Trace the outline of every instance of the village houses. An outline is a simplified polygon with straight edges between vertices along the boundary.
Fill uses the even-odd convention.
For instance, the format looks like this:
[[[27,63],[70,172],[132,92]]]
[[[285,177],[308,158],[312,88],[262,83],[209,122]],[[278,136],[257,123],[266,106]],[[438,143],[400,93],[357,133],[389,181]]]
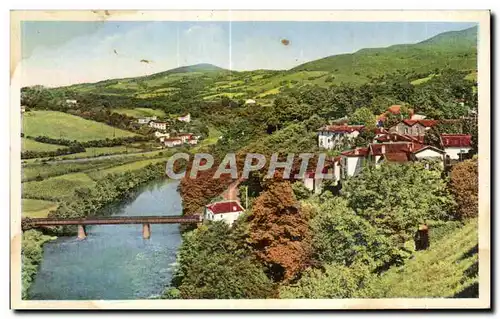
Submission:
[[[234,200],[230,200],[226,201],[222,201],[213,203],[205,206],[204,219],[212,221],[223,221],[231,226],[238,218],[245,211],[238,201]]]
[[[393,127],[389,128],[389,132],[393,132],[401,134],[414,135],[425,135],[426,131],[438,123],[438,121],[434,120],[430,120],[425,119],[421,120],[403,120],[399,123]]]
[[[150,121],[148,125],[153,128],[162,130],[166,130],[168,128],[169,124],[167,122],[157,121],[153,121],[155,120],[151,121]]]

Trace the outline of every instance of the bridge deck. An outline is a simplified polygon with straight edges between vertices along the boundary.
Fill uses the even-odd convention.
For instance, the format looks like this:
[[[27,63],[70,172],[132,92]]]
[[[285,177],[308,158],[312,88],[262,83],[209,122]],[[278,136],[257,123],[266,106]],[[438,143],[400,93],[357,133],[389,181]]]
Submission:
[[[52,218],[28,218],[27,223],[31,226],[47,226],[70,225],[103,225],[126,224],[166,224],[189,223],[197,223],[201,222],[201,218],[197,216],[115,216],[111,217],[81,218],[68,218],[64,219]]]

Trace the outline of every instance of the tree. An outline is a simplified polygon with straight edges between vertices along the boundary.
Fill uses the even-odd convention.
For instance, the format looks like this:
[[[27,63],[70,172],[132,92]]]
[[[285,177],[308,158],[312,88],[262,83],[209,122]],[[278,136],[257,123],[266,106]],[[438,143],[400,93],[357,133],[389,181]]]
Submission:
[[[376,125],[376,118],[372,111],[369,108],[365,107],[361,107],[354,112],[350,119],[350,123],[353,124],[361,125],[365,125],[365,129],[374,129]]]
[[[429,220],[448,219],[453,203],[453,199],[449,193],[444,180],[441,177],[441,169],[426,169],[425,164],[417,163],[398,164],[386,163],[376,167],[366,166],[359,175],[346,181],[343,190],[351,208],[359,215],[366,219],[374,226],[382,230],[385,235],[389,236],[397,243],[401,244],[412,238],[419,225]]]
[[[478,168],[477,157],[476,159],[464,161],[453,166],[450,176],[450,189],[457,203],[456,214],[459,219],[464,219],[476,217],[478,214]]]
[[[348,267],[357,262],[368,266],[372,269],[391,261],[396,254],[396,249],[392,245],[389,239],[379,230],[362,217],[357,215],[348,205],[348,203],[344,198],[336,197],[327,200],[319,206],[314,218],[310,221],[310,225],[313,235],[312,244],[314,249],[316,258],[323,263],[334,263],[347,266]]]
[[[250,229],[250,243],[258,258],[263,261],[267,268],[268,276],[277,282],[283,280],[287,281],[292,279],[301,271],[307,267],[310,259],[310,236],[306,217],[302,213],[295,198],[290,182],[277,178],[267,180],[264,186],[264,190],[254,202],[252,208],[252,213],[249,217]]]
[[[441,134],[438,128],[436,127],[431,127],[430,129],[425,132],[424,139],[424,144],[428,145],[433,146],[439,149],[443,149],[443,146],[441,138]]]
[[[262,267],[258,264],[245,242],[248,233],[245,229],[246,225],[235,225],[233,230],[224,222],[220,221],[205,225],[184,235],[182,245],[178,253],[178,264],[171,283],[178,291],[170,290],[165,294],[165,298],[178,298],[197,299],[204,298],[213,299],[222,298],[226,299],[249,298],[265,298],[270,297],[273,291],[272,284],[265,274]]]
[[[296,283],[289,286],[283,286],[280,290],[279,294],[282,299],[302,298],[314,299],[318,298],[326,299],[339,298],[349,298],[364,297],[359,295],[362,289],[371,282],[373,275],[371,275],[369,270],[366,266],[359,264],[353,265],[349,267],[339,264],[328,264],[324,266],[324,270],[320,269],[307,269],[300,280]]]

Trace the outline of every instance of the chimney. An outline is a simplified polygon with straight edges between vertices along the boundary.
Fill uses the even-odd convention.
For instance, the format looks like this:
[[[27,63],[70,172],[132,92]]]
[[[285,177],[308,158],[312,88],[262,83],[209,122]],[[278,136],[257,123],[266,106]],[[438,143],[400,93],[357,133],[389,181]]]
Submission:
[[[356,148],[355,147],[354,154],[356,155],[360,154],[359,153],[358,149]]]
[[[409,147],[410,152],[413,152],[413,143],[411,143],[410,142]]]
[[[385,145],[382,145],[381,148],[381,153],[384,154],[385,154],[386,149],[385,151]]]

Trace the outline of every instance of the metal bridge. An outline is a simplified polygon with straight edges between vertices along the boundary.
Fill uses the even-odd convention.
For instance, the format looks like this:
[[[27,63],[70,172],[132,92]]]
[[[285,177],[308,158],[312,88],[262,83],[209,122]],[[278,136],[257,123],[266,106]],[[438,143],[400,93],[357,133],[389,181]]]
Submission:
[[[148,239],[151,235],[151,224],[197,224],[202,222],[202,216],[184,216],[180,215],[178,216],[122,216],[102,217],[80,218],[27,218],[23,219],[22,228],[25,229],[49,226],[57,226],[78,225],[78,238],[82,239],[86,238],[87,234],[85,226],[90,225],[110,225],[133,224],[143,224],[142,230],[143,238]]]

